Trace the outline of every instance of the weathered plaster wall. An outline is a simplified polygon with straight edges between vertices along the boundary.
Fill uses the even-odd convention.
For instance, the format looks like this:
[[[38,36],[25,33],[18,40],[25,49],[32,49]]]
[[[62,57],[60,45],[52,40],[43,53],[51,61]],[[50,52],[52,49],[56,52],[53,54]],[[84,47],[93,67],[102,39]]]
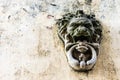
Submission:
[[[120,58],[120,54],[119,56],[120,50],[120,16],[120,9],[119,11],[120,5],[120,1],[118,0],[93,0],[92,3],[92,10],[96,15],[97,18],[102,22],[103,26],[103,38],[100,50],[100,53],[99,58],[96,65],[93,70],[87,73],[76,72],[71,69],[68,65],[64,52],[63,48],[62,43],[57,36],[56,28],[52,25],[55,23],[55,19],[59,18],[60,16],[66,12],[75,10],[76,9],[83,9],[88,10],[84,7],[83,0],[23,0],[25,1],[17,0],[0,0],[0,80],[120,80],[120,76],[119,78],[120,72],[120,62],[119,64]]]

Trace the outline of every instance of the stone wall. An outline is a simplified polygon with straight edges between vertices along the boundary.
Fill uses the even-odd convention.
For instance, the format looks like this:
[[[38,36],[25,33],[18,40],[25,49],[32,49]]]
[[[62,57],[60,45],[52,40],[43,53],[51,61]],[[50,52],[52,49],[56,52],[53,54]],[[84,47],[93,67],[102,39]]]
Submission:
[[[54,25],[56,19],[60,18],[62,14],[73,11],[79,9],[83,9],[87,11],[87,9],[85,5],[84,4],[83,0],[23,0],[25,1],[17,0],[0,0],[0,80],[119,80],[120,70],[119,56],[120,50],[120,25],[120,10],[119,12],[120,5],[120,1],[118,0],[93,0],[91,6],[91,11],[95,13],[96,16],[103,25],[103,38],[102,43],[100,48],[100,52],[98,60],[93,70],[86,73],[82,72],[76,72],[70,68],[67,62],[62,42],[59,39],[57,35],[56,28]]]

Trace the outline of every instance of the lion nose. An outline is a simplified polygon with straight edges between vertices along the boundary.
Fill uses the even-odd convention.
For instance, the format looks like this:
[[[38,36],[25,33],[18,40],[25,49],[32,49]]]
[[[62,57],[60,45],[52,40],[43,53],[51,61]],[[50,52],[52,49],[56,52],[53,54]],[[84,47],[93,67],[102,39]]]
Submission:
[[[79,31],[86,32],[88,30],[84,27],[78,27],[77,30]]]
[[[88,30],[84,27],[81,27],[81,30],[86,32]]]

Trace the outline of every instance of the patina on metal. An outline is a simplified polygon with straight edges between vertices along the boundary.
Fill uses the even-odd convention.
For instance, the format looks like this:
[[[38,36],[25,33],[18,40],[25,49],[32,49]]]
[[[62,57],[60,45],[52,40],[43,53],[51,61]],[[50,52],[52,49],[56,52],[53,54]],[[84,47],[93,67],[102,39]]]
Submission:
[[[97,19],[96,21],[95,15],[89,14],[91,15],[86,14],[81,10],[77,10],[76,12],[64,14],[61,19],[58,19],[56,23],[56,24],[58,27],[58,34],[60,38],[63,42],[65,47],[67,59],[69,64],[74,70],[81,71],[86,71],[91,70],[94,66],[97,60],[97,59],[99,52],[99,45],[101,41],[102,33],[102,27],[99,21]]]

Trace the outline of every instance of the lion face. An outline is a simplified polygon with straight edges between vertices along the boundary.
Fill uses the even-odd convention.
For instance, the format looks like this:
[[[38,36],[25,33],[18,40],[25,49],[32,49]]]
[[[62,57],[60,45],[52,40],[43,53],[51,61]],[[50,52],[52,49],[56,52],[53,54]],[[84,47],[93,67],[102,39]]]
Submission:
[[[91,40],[92,35],[93,37],[94,32],[94,28],[91,21],[89,19],[82,17],[80,18],[74,18],[72,19],[67,27],[67,33],[70,34],[72,38],[73,38],[76,43],[78,41],[82,41],[86,40],[88,42],[92,41]]]

